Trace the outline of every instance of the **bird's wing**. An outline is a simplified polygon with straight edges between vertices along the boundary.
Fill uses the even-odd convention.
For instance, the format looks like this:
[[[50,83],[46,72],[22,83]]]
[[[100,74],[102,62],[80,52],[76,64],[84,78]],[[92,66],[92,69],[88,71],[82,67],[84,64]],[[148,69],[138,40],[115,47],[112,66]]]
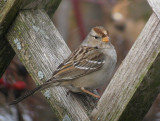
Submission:
[[[102,67],[105,62],[105,57],[103,53],[97,48],[95,47],[91,47],[81,46],[76,50],[61,64],[59,66],[55,72],[53,74],[53,78],[60,80],[58,81],[64,80],[68,80],[78,78],[85,75],[93,72],[98,70]]]
[[[74,79],[80,77],[98,70],[103,66],[105,59],[105,57],[103,53],[97,48],[81,46],[79,48],[70,55],[68,59],[67,59],[61,64],[59,66],[55,72],[54,71],[53,78],[50,79],[43,84],[30,91],[27,92],[23,95],[12,102],[11,105],[16,104],[33,94],[39,90],[45,89],[45,88],[49,87],[52,82],[58,82],[53,84],[58,85],[60,81]]]

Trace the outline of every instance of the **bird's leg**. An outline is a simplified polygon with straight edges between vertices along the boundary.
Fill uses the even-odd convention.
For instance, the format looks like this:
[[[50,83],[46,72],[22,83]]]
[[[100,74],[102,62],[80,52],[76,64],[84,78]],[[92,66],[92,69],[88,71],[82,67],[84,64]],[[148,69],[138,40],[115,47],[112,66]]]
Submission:
[[[99,98],[101,97],[85,89],[84,88],[84,87],[79,88],[85,93],[86,93],[94,97]]]

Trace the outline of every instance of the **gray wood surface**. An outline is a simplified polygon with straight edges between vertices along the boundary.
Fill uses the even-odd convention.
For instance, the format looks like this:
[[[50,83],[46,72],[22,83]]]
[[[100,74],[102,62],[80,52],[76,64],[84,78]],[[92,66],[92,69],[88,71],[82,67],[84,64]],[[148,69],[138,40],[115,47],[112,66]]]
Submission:
[[[159,92],[160,90],[160,72],[159,74],[160,66],[160,15],[159,17],[160,9],[160,5],[158,0],[147,0],[155,13],[153,13],[139,36],[132,47],[127,56],[122,63],[116,72],[101,98],[98,102],[97,107],[92,111],[93,107],[96,105],[93,100],[89,97],[83,96],[79,96],[71,94],[67,96],[67,89],[60,87],[56,87],[45,90],[43,93],[48,100],[52,107],[55,111],[60,120],[88,121],[91,113],[91,120],[96,121],[118,121],[116,120],[125,121],[141,121],[149,109],[153,101]],[[53,72],[60,63],[71,53],[67,46],[46,13],[42,10],[24,10],[26,11],[21,11],[16,20],[10,29],[6,36],[12,47],[31,75],[36,82],[38,84],[42,83],[51,77]],[[25,5],[30,6],[29,3]]]
[[[62,0],[0,0],[0,44],[0,77],[1,77],[5,70],[8,66],[8,65],[11,61],[15,54],[13,50],[10,46],[8,42],[4,37],[5,34],[7,30],[16,17],[16,15],[20,8],[23,9],[29,9],[44,8],[50,16],[52,16],[59,5],[61,1]]]
[[[149,109],[153,101],[156,97],[159,91],[160,87],[160,77],[158,74],[155,78],[153,72],[158,72],[160,68],[160,67],[153,68],[149,68],[154,64],[154,67],[157,66],[159,65],[158,60],[159,60],[157,56],[159,54],[160,50],[160,22],[157,16],[153,13],[148,21],[145,26],[143,30],[137,39],[126,57],[116,72],[101,98],[98,103],[96,108],[93,110],[92,115],[93,120],[98,121],[98,119],[101,121],[116,121],[120,119],[122,121],[141,121]],[[144,78],[145,76],[146,74],[146,78]],[[149,89],[146,88],[151,88]]]
[[[55,11],[58,7],[61,2],[61,0],[23,0],[22,4],[21,5],[21,9],[26,9],[24,10],[29,9],[43,9],[48,13],[50,17],[54,14]]]
[[[155,13],[160,20],[160,0],[147,0],[150,6]]]
[[[0,47],[0,77],[1,77],[5,70],[8,66],[15,54],[13,50],[6,39],[5,38],[4,36],[7,30],[14,19],[16,15],[16,14],[18,11],[18,7],[20,3],[20,1],[18,0],[2,0],[0,3],[0,44],[1,42]]]
[[[23,63],[32,77],[36,82],[38,84],[42,83],[47,80],[51,78],[52,74],[56,68],[64,59],[68,57],[71,52],[70,51],[66,44],[48,16],[44,11],[45,10],[36,10],[32,11],[26,10],[25,11],[21,11],[16,19],[16,20],[10,29],[7,34],[7,38],[11,45],[15,51],[19,58]],[[43,91],[43,93],[48,100],[52,107],[55,111],[60,121],[61,120],[66,117],[68,118],[75,121],[89,121],[89,118],[87,114],[89,114],[92,110],[95,104],[89,97],[81,96],[70,94],[67,97],[67,91],[65,88],[59,87],[54,87]],[[89,101],[86,101],[88,97]]]

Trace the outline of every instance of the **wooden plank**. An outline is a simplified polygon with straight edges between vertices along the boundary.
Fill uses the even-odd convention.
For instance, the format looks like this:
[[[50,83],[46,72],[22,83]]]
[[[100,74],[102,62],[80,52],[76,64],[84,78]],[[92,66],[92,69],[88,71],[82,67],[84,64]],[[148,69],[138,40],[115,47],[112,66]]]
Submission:
[[[155,13],[160,20],[160,1],[158,0],[147,0],[152,9]]]
[[[58,7],[61,2],[61,0],[23,0],[23,2],[21,6],[21,9],[43,9],[48,13],[51,18],[52,16],[53,15],[55,11]]]
[[[0,3],[0,43],[3,43],[1,44],[0,45],[0,77],[1,77],[6,68],[12,59],[14,55],[15,55],[13,50],[10,46],[8,42],[9,41],[4,41],[7,40],[3,37],[16,16],[16,15],[20,8],[29,9],[41,8],[45,8],[45,9],[51,16],[54,13],[58,6],[61,1],[62,0],[38,0],[40,1],[34,0],[1,0]]]
[[[7,37],[8,40],[15,51],[19,58],[23,63],[32,77],[36,82],[38,84],[43,82],[50,78],[51,78],[52,74],[56,68],[64,59],[68,57],[71,52],[53,24],[52,22],[47,15],[43,10],[39,10],[29,11],[25,10],[27,11],[21,11],[13,25],[8,32]],[[51,105],[56,112],[59,119],[60,121],[64,118],[68,118],[74,121],[89,121],[89,118],[87,114],[88,114],[92,111],[93,107],[95,104],[91,99],[87,100],[88,98],[89,97],[77,96],[71,94],[67,96],[67,92],[65,88],[59,87],[54,87],[43,91],[43,93],[48,100]]]
[[[20,0],[8,0],[6,1],[2,0],[0,3],[1,8],[0,11],[0,44],[1,42],[0,47],[0,77],[1,77],[7,67],[14,56],[15,54],[13,50],[10,46],[8,42],[5,38],[4,35],[7,30],[9,27],[11,23],[15,17],[15,14],[16,16],[18,9],[19,4],[20,6]]]
[[[160,91],[160,81],[159,83],[160,75],[160,58],[159,49],[158,51],[158,55],[154,61],[155,62],[151,62],[151,66],[152,65],[148,70],[147,74],[144,77],[140,87],[137,90],[137,91],[132,98],[131,102],[128,104],[120,119],[120,121],[126,121],[130,120],[132,121],[133,119],[137,121],[141,121],[147,113]],[[158,24],[159,24],[160,16],[160,1],[158,0],[147,0],[152,9],[153,10],[155,15],[157,15],[157,17],[154,17],[158,20],[155,20],[157,25]],[[156,32],[157,32],[157,29],[153,30]],[[160,27],[159,25],[157,27]],[[160,40],[159,37],[158,39]]]
[[[23,9],[31,9],[44,8],[47,12],[48,14],[53,15],[53,14],[59,5],[61,1],[62,0],[5,0],[7,1],[3,0],[0,3],[0,37],[2,37],[4,32],[6,32],[6,31],[11,23],[15,17],[15,16],[21,7],[22,10]]]
[[[118,69],[115,74],[98,103],[96,108],[93,110],[92,115],[92,119],[95,121],[116,121],[120,119],[120,121],[141,121],[146,113],[149,109],[153,101],[156,97],[160,89],[160,84],[159,79],[160,81],[159,70],[160,68],[158,60],[159,60],[159,56],[157,57],[160,51],[160,22],[157,16],[153,13],[138,38],[135,42],[128,54]],[[153,65],[152,67],[150,66]]]
[[[0,38],[3,36],[6,31],[13,20],[18,10],[18,6],[20,5],[20,0],[9,0],[5,2],[0,2],[1,9],[0,10]]]

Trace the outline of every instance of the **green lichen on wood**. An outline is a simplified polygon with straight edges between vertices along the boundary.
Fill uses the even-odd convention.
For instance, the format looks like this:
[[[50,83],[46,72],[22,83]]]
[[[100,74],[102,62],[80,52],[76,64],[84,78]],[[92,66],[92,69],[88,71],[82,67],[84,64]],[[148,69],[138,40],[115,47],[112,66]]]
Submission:
[[[144,74],[141,75],[139,79],[139,82],[143,81],[142,82],[140,87],[136,86],[138,87],[138,89],[137,93],[135,93],[131,100],[127,106],[127,107],[123,113],[119,121],[142,121],[143,118],[148,111],[152,104],[155,98],[158,94],[160,90],[159,88],[160,84],[160,65],[160,53],[152,65],[150,63],[148,67],[149,70],[146,75]],[[156,54],[154,54],[155,56],[153,57],[156,57]]]

